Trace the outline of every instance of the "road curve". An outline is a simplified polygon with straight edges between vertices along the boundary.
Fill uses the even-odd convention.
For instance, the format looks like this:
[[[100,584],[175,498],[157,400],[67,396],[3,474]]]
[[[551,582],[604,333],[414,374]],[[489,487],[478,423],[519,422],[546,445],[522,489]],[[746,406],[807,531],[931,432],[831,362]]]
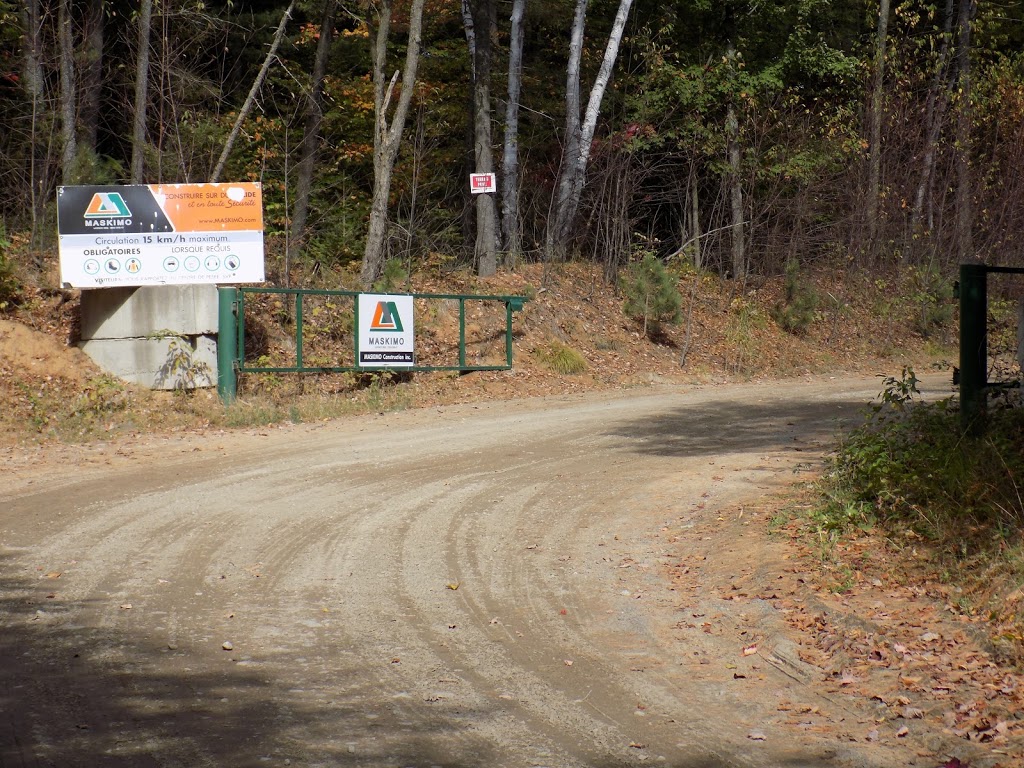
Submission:
[[[537,401],[444,407],[250,433],[192,436],[158,446],[114,446],[83,453],[80,465],[7,467],[0,491],[0,705],[0,766],[396,766],[600,768],[654,764],[683,768],[738,766],[896,765],[901,753],[786,724],[777,711],[780,699],[820,701],[807,671],[742,657],[743,637],[767,639],[781,624],[764,601],[751,600],[740,613],[698,582],[688,597],[676,592],[665,574],[688,550],[687,532],[706,530],[722,511],[761,497],[818,455],[842,419],[852,418],[878,393],[878,380],[817,379],[767,384],[648,390]],[[679,619],[715,611],[722,621],[750,625],[737,636],[685,631]],[[752,554],[707,537],[708,572],[721,575]],[[821,700],[836,713],[844,704]]]

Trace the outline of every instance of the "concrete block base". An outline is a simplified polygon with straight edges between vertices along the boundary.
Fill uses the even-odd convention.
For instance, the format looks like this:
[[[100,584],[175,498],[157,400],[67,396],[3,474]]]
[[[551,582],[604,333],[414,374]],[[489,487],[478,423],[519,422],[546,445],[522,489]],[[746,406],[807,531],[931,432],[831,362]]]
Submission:
[[[81,338],[85,340],[127,338],[140,338],[167,330],[186,336],[216,333],[218,326],[218,307],[217,288],[213,285],[187,285],[108,288],[83,291],[81,299]]]
[[[190,389],[215,386],[217,381],[217,358],[216,339],[211,336],[191,337],[92,339],[81,343],[82,350],[103,369],[128,382],[153,389],[163,390]]]
[[[102,368],[128,382],[155,389],[169,390],[216,386],[217,379],[216,335],[218,328],[218,293],[215,285],[184,285],[111,288],[83,291],[81,302],[81,349]]]

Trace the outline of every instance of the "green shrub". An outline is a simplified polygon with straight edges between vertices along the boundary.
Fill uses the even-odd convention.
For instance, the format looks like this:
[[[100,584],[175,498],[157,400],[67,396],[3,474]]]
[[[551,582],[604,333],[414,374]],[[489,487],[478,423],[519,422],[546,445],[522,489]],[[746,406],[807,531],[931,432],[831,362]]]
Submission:
[[[926,267],[911,270],[911,298],[914,310],[912,326],[918,333],[927,338],[949,327],[954,318],[954,307],[952,287],[949,281],[944,278],[936,265],[932,264]]]
[[[374,282],[372,287],[374,291],[382,293],[391,293],[398,292],[409,279],[409,274],[400,259],[390,258],[385,264],[380,278]]]
[[[625,276],[620,279],[620,289],[625,297],[624,311],[627,316],[636,320],[643,320],[643,336],[659,332],[661,322],[681,323],[682,317],[682,298],[678,290],[675,278],[671,275],[660,260],[652,253],[646,253],[641,261],[632,265]]]
[[[761,356],[760,351],[761,342],[757,331],[767,328],[767,318],[755,304],[742,297],[735,297],[730,304],[728,318],[724,333],[728,345],[727,364],[737,373],[748,371],[748,364],[752,361],[756,362]]]
[[[552,342],[546,346],[535,349],[533,353],[539,363],[553,372],[564,375],[573,375],[585,372],[588,366],[586,360],[578,351],[558,342]]]
[[[841,443],[824,484],[828,502],[821,515],[829,524],[838,527],[872,518],[906,527],[935,538],[948,538],[971,526],[1020,529],[1024,526],[1024,507],[1020,485],[1024,477],[1024,412],[1019,407],[993,410],[984,438],[968,438],[961,432],[959,408],[950,400],[927,404],[910,402],[917,378],[906,368],[902,381],[889,379],[882,394],[883,403],[875,408],[868,420]]]
[[[84,390],[75,403],[74,415],[99,417],[127,410],[133,404],[133,397],[131,392],[119,378],[108,374],[102,374],[89,380]]]
[[[798,261],[792,258],[787,261],[785,271],[784,299],[776,305],[772,314],[776,322],[783,330],[796,335],[804,334],[815,319],[819,302],[819,298],[813,287],[801,279]]]
[[[215,382],[216,377],[206,362],[195,358],[193,348],[189,340],[172,331],[163,330],[150,335],[150,338],[166,340],[168,345],[166,358],[158,371],[156,380],[160,386],[166,386],[179,391],[191,390],[203,386],[212,386]]]

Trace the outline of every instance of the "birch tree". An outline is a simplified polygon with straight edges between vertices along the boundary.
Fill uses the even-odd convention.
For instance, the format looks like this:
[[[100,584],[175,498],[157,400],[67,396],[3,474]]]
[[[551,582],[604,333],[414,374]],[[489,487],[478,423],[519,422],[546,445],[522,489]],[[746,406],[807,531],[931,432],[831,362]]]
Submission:
[[[564,211],[569,204],[573,175],[569,168],[580,155],[581,121],[580,115],[581,101],[580,69],[584,39],[584,32],[588,0],[577,0],[570,35],[569,55],[566,70],[565,105],[566,111],[563,150],[561,164],[555,186],[555,197],[552,203],[546,238],[546,251],[549,259],[563,256],[570,225],[564,222]]]
[[[278,48],[283,38],[287,24],[291,17],[295,4],[295,0],[291,0],[283,15],[276,31],[270,48],[262,66],[233,125],[221,154],[211,175],[210,181],[215,183],[219,180],[240,130],[252,107],[273,62]]]
[[[565,147],[557,181],[552,215],[547,232],[547,250],[549,258],[563,257],[577,216],[593,139],[603,97],[612,73],[633,0],[620,0],[617,13],[607,42],[599,71],[592,87],[582,121],[580,117],[580,65],[587,5],[587,0],[577,0],[571,36],[569,63],[567,67]]]
[[[525,14],[527,0],[513,0],[510,31],[508,77],[508,92],[506,106],[501,180],[502,226],[502,246],[507,264],[512,265],[522,250],[522,227],[519,210],[519,112],[522,81]]]
[[[464,20],[467,25],[467,37],[473,62],[473,108],[475,173],[492,173],[494,169],[492,142],[491,79],[492,67],[492,29],[496,24],[496,0],[465,0],[463,8],[468,8],[469,14],[464,13]],[[498,235],[497,214],[494,197],[489,193],[475,194],[476,224],[475,258],[478,272],[481,276],[491,276],[496,272]]]
[[[387,46],[391,24],[393,0],[380,0],[376,7],[378,23],[373,50],[374,111],[375,117],[373,165],[374,169],[374,182],[369,224],[360,276],[364,287],[369,288],[382,272],[386,257],[385,245],[387,232],[388,205],[392,175],[414,90],[419,60],[424,0],[412,0],[409,18],[409,33],[404,68],[401,74],[401,87],[397,103],[389,120],[390,105],[400,74],[397,69],[390,80],[386,80]]]

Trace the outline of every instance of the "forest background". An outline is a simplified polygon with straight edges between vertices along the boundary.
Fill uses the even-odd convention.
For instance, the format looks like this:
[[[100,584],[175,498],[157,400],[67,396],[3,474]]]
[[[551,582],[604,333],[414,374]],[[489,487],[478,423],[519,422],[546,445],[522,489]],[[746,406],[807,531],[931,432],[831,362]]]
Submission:
[[[483,276],[524,261],[595,260],[611,282],[623,267],[647,253],[733,278],[820,265],[946,277],[964,260],[1021,267],[1024,204],[1024,1],[726,0],[553,0],[417,0],[344,3],[337,0],[142,0],[136,8],[101,0],[0,0],[0,240],[6,244],[0,271],[8,301],[27,270],[42,275],[55,270],[55,197],[58,184],[260,181],[264,186],[269,280],[276,284],[336,287],[374,283],[392,258],[411,271],[426,262],[471,267]],[[498,194],[471,196],[469,173],[497,171]]]

